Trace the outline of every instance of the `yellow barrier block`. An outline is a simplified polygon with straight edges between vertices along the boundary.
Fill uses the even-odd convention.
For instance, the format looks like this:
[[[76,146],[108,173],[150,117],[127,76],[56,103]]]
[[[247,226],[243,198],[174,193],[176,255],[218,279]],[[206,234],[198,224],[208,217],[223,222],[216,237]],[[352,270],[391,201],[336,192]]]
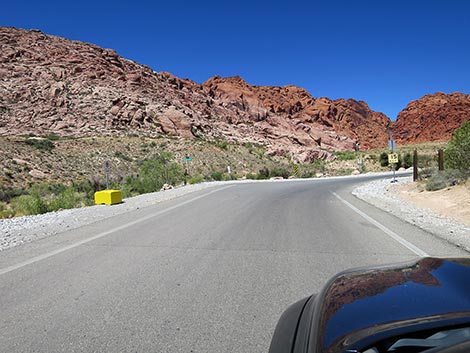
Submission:
[[[94,196],[95,202],[95,204],[106,204],[110,205],[120,203],[122,202],[122,194],[121,190],[103,190],[101,191],[95,192]]]

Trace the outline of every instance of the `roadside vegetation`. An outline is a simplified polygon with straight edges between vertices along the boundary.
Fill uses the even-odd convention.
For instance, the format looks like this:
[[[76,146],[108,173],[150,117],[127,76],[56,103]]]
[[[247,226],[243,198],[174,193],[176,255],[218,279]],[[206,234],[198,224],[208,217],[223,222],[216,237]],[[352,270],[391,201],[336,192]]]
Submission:
[[[52,134],[46,136],[0,137],[0,218],[36,214],[94,204],[94,192],[106,189],[104,162],[110,163],[110,188],[122,190],[124,198],[160,190],[164,184],[178,185],[199,183],[206,181],[223,181],[240,179],[301,178],[342,175],[362,172],[391,170],[388,164],[388,152],[386,148],[368,151],[334,151],[335,161],[314,160],[310,164],[295,164],[290,155],[275,157],[268,155],[265,147],[255,143],[235,144],[225,140],[207,141],[200,139],[190,141],[164,137],[155,139],[132,136],[116,138],[63,138]],[[417,147],[420,152],[420,168],[431,176],[437,159],[435,151],[445,143],[398,147],[399,167],[409,168],[412,163],[412,151]],[[450,152],[461,150],[460,144],[449,144],[449,163],[466,164]]]
[[[444,152],[444,170],[440,170],[435,166],[430,168],[423,173],[422,176],[425,181],[425,189],[428,191],[435,191],[458,184],[463,183],[470,178],[470,120],[466,120],[461,127],[454,132],[453,137],[449,142]]]

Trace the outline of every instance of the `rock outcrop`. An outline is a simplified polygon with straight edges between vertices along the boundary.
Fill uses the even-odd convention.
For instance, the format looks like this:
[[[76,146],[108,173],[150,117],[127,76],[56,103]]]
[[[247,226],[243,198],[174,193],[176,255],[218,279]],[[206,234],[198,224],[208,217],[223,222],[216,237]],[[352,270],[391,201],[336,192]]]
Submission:
[[[155,72],[150,68],[120,57],[115,51],[94,45],[43,34],[42,32],[0,27],[0,135],[46,135],[51,133],[72,137],[129,135],[148,136],[169,135],[181,138],[224,139],[239,143],[248,142],[266,145],[271,155],[291,154],[297,161],[308,162],[315,158],[330,158],[329,150],[352,150],[359,144],[362,149],[386,146],[389,119],[383,114],[372,111],[365,102],[341,99],[333,101],[327,98],[314,98],[306,90],[294,86],[276,87],[251,86],[239,77],[224,78],[214,77],[201,85],[186,79],[180,79],[167,72]]]
[[[409,103],[405,109],[401,111],[392,126],[394,130],[394,136],[399,144],[410,144],[434,141],[446,141],[451,138],[454,130],[458,128],[466,121],[470,118],[470,95],[459,93],[443,94],[445,93],[437,93],[426,95],[419,99]]]

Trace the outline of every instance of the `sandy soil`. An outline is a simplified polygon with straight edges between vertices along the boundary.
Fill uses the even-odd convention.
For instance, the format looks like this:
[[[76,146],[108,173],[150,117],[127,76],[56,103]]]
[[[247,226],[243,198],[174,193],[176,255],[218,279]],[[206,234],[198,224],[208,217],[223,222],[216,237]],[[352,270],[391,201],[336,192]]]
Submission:
[[[463,185],[459,185],[436,191],[431,192],[425,191],[423,186],[418,183],[414,183],[398,184],[393,187],[399,197],[413,204],[418,207],[430,209],[443,216],[452,218],[458,222],[470,227],[470,181],[467,181],[467,183]]]

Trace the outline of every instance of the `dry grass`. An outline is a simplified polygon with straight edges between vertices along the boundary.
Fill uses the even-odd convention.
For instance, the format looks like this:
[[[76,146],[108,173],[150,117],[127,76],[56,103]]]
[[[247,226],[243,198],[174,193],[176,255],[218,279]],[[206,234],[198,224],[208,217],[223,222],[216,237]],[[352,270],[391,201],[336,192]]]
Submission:
[[[54,148],[49,151],[38,148],[25,142],[27,137],[12,136],[8,137],[0,137],[0,184],[5,187],[27,188],[38,182],[58,182],[67,183],[73,181],[96,178],[104,178],[104,163],[109,160],[111,167],[111,178],[118,180],[138,171],[139,165],[144,159],[162,151],[171,152],[180,163],[185,156],[193,157],[188,167],[192,177],[208,177],[215,172],[225,173],[229,165],[235,177],[242,177],[248,174],[256,174],[263,168],[283,168],[293,173],[293,165],[289,158],[266,156],[264,147],[252,144],[236,145],[222,141],[210,142],[203,140],[187,140],[172,138],[159,138],[155,139],[132,137],[105,138],[53,139]],[[345,175],[358,168],[357,160],[338,160],[331,162],[320,162],[300,167],[304,175],[315,175],[323,170],[330,175]],[[380,153],[388,150],[384,149],[358,152],[357,156],[362,158],[365,171],[384,171],[390,168],[381,168],[377,162]],[[446,147],[444,143],[429,143],[413,146],[398,146],[398,153],[412,152],[415,148],[422,154],[436,154],[437,149]]]

